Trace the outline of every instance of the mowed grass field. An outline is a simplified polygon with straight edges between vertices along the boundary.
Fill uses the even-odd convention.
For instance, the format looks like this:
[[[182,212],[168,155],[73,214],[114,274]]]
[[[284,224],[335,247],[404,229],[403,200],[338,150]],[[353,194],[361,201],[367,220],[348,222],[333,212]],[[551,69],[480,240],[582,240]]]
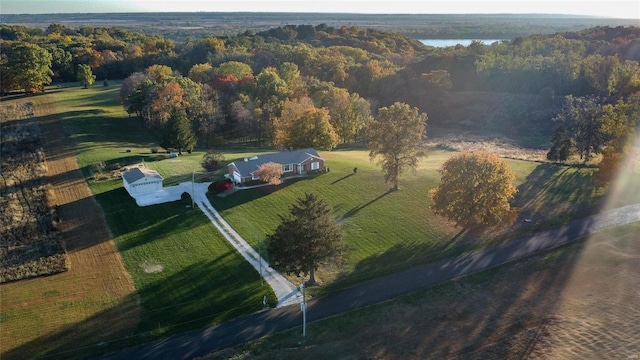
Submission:
[[[110,87],[95,86],[89,89],[72,86],[54,89],[46,93],[20,100],[31,101],[36,104],[36,115],[43,114],[42,121],[61,121],[63,132],[56,137],[65,138],[72,144],[63,153],[47,154],[49,160],[72,156],[81,170],[79,183],[63,183],[60,187],[71,190],[88,183],[101,209],[104,213],[112,235],[98,236],[92,229],[90,214],[80,211],[74,214],[76,219],[62,218],[79,243],[72,250],[77,259],[71,258],[71,271],[59,275],[2,285],[1,345],[3,358],[27,358],[48,354],[55,359],[112,350],[125,345],[149,341],[161,336],[215,323],[262,309],[262,299],[265,294],[271,304],[275,304],[275,297],[268,285],[262,285],[258,274],[226,241],[199,210],[190,208],[190,201],[139,208],[126,192],[117,174],[103,176],[100,181],[90,179],[90,165],[99,161],[122,165],[137,163],[144,157],[146,164],[158,163],[162,175],[168,178],[188,174],[199,165],[202,153],[169,160],[150,152],[154,139],[136,118],[128,117],[118,101],[119,84],[113,81]],[[93,273],[83,273],[79,262],[94,264],[94,271],[109,273],[109,269],[99,267],[106,255],[97,249],[96,244],[112,238],[117,246],[106,252],[121,257],[119,273],[108,275],[105,280]],[[130,287],[122,294],[118,287],[123,280]],[[91,200],[91,193],[86,193],[81,198]],[[59,181],[65,173],[51,179]],[[72,225],[81,222],[84,227]]]
[[[89,89],[74,87],[64,88],[36,97],[54,106],[51,112],[62,121],[65,134],[72,143],[80,166],[96,199],[103,210],[122,259],[137,291],[127,300],[139,305],[134,321],[137,325],[125,336],[113,336],[106,345],[96,348],[97,331],[53,345],[47,345],[55,336],[36,336],[27,346],[25,340],[16,340],[22,347],[37,346],[54,353],[86,347],[87,352],[100,351],[212,324],[262,309],[262,296],[266,294],[271,305],[276,300],[267,285],[261,285],[258,273],[235,252],[199,210],[190,208],[190,201],[139,208],[126,192],[116,172],[92,181],[90,166],[99,161],[117,167],[144,162],[147,167],[158,170],[166,179],[165,185],[191,180],[192,171],[201,172],[200,161],[205,149],[173,159],[166,158],[166,154],[153,154],[154,138],[137,119],[128,116],[118,101],[119,84],[113,81],[110,87],[95,86]],[[422,161],[416,174],[403,174],[399,191],[390,192],[379,169],[363,150],[338,150],[321,153],[331,171],[311,178],[287,180],[283,185],[238,191],[224,198],[209,196],[213,203],[227,220],[255,247],[278,225],[280,214],[286,214],[290,205],[306,192],[313,192],[330,204],[334,218],[341,224],[348,247],[345,265],[323,267],[317,274],[323,286],[312,291],[326,291],[401,270],[412,265],[431,262],[553,226],[596,211],[600,205],[601,192],[592,186],[593,169],[508,160],[517,177],[519,192],[514,202],[523,215],[513,226],[477,234],[458,234],[459,230],[429,211],[428,190],[438,185],[438,168],[452,153],[435,149]],[[15,300],[21,307],[14,319],[27,319],[20,314],[30,311],[29,320],[18,325],[4,320],[3,326],[20,327],[25,334],[45,321],[39,308],[29,308],[28,301]],[[84,325],[99,323],[105,317],[116,323],[123,320],[124,308],[119,301],[106,300],[96,303],[103,315]],[[254,151],[221,149],[229,161],[253,155]],[[79,305],[60,303],[58,307],[81,312],[83,298],[80,292]],[[64,314],[48,306],[48,317]],[[67,322],[72,329],[83,329],[72,320]],[[83,279],[81,286],[92,287],[91,280]],[[69,280],[63,286],[76,287],[80,285]],[[50,296],[56,292],[48,292],[41,297]],[[221,177],[223,169],[214,175]],[[525,217],[533,221],[524,223]]]
[[[505,241],[560,224],[596,211],[602,191],[592,187],[593,168],[574,168],[557,165],[515,160],[506,160],[515,173],[519,192],[513,202],[523,213],[514,225],[478,233],[463,233],[442,218],[434,215],[429,208],[430,202],[428,191],[437,186],[439,179],[438,167],[453,153],[434,149],[421,162],[415,175],[409,172],[401,176],[400,191],[389,191],[390,185],[384,183],[381,171],[375,163],[370,161],[367,152],[362,150],[320,152],[330,171],[311,178],[291,179],[276,187],[271,186],[237,191],[225,197],[210,196],[211,201],[228,221],[257,248],[259,240],[264,240],[280,222],[279,215],[288,214],[288,207],[306,192],[313,192],[330,204],[333,216],[341,226],[348,249],[345,266],[324,266],[317,274],[320,282],[330,286],[315,291],[323,291],[391,273],[418,264],[427,263]]]
[[[198,209],[192,209],[190,201],[138,207],[123,187],[120,177],[88,182],[103,210],[127,269],[132,276],[141,302],[141,320],[137,332],[148,338],[175,333],[219,322],[262,309],[262,299],[265,294],[271,303],[275,303],[275,296],[267,285],[262,285],[258,273],[233,248]],[[101,106],[90,119],[80,116],[65,118],[65,124],[78,150],[78,162],[83,169],[88,169],[92,163],[99,161],[122,166],[144,162],[150,168],[158,170],[167,180],[165,186],[191,180],[191,171],[198,170],[203,151],[169,160],[165,154],[153,154],[150,149],[155,146],[153,135],[134,117],[128,117],[118,101],[119,86],[107,89],[95,89],[93,94],[69,94],[68,105],[80,112],[99,98]]]

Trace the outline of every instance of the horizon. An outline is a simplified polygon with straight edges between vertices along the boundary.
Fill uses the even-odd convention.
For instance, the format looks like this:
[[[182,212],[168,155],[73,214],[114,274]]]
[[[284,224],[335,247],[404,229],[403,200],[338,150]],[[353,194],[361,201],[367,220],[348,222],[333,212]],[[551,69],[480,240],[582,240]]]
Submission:
[[[337,1],[318,1],[314,2],[282,0],[275,1],[265,0],[242,0],[221,3],[216,1],[186,0],[178,3],[166,0],[13,0],[3,0],[0,4],[0,14],[5,15],[52,14],[89,14],[112,13],[304,13],[335,14],[390,15],[530,15],[553,16],[581,16],[601,18],[626,19],[640,19],[640,1],[580,1],[576,0],[546,1],[519,0],[507,1],[481,1],[475,0],[427,1],[402,0],[394,2],[357,0]]]

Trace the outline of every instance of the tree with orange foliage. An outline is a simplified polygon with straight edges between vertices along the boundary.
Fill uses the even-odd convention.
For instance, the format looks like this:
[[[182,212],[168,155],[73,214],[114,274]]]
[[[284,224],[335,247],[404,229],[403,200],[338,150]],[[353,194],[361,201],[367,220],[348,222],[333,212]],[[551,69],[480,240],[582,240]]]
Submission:
[[[176,82],[170,82],[158,90],[156,98],[151,105],[151,109],[155,117],[153,117],[155,125],[164,124],[169,118],[172,111],[180,106],[183,102],[184,92],[181,86]]]
[[[278,185],[282,183],[281,177],[283,173],[282,165],[277,163],[269,162],[262,165],[256,170],[255,174],[260,180],[273,185]]]
[[[517,191],[513,183],[515,175],[506,162],[493,153],[485,152],[463,152],[451,156],[440,168],[441,182],[439,186],[428,193],[432,200],[431,209],[438,215],[442,215],[465,229],[471,228],[482,225],[494,226],[511,224],[516,220],[517,211],[508,204]]]

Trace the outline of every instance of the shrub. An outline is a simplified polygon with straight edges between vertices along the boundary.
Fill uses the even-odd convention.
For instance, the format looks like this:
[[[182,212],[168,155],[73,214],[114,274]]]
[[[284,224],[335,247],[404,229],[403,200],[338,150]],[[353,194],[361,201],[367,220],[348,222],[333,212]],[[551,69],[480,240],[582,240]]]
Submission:
[[[156,154],[159,152],[159,148],[157,147],[153,147],[150,149],[151,153]]]
[[[91,165],[91,169],[94,174],[98,174],[103,172],[106,170],[106,166],[104,162],[102,161],[94,163]]]
[[[224,160],[224,155],[220,152],[216,150],[210,149],[203,157],[202,162],[201,160],[201,165],[206,171],[211,172],[220,169]]]

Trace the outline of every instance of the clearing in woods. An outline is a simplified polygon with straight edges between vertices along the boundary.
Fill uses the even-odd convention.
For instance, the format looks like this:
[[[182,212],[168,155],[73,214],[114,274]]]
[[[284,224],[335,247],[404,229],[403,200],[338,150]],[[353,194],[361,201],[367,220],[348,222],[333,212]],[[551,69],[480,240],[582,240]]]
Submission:
[[[51,93],[14,101],[31,101],[44,137],[48,182],[54,198],[50,202],[58,206],[62,236],[67,248],[70,270],[56,275],[3,284],[0,287],[2,303],[0,341],[3,359],[22,359],[48,355],[54,358],[66,357],[88,344],[119,339],[133,332],[139,319],[138,299],[132,280],[125,268],[113,240],[101,209],[93,197],[78,165],[75,154],[67,139],[57,114],[66,111],[56,107],[56,95]],[[70,353],[59,353],[63,348]]]

